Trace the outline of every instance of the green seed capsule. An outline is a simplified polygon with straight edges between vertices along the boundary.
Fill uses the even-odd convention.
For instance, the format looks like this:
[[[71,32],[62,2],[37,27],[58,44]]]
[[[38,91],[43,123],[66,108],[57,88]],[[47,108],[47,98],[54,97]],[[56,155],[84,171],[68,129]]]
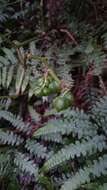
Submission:
[[[69,92],[62,94],[54,99],[53,102],[53,106],[57,111],[61,111],[65,109],[66,109],[72,105],[74,100],[72,94]]]
[[[63,98],[59,97],[56,97],[53,102],[53,107],[58,111],[60,111],[64,109],[65,105]]]
[[[52,93],[55,93],[60,92],[60,84],[58,82],[54,81],[49,84],[49,88]]]
[[[38,79],[37,82],[38,86],[42,86],[44,81],[44,78],[42,77]]]
[[[40,89],[36,89],[35,94],[37,96],[42,96],[43,94],[42,90]]]
[[[43,96],[47,96],[51,93],[50,92],[49,88],[45,87],[43,90]]]
[[[73,104],[74,100],[73,95],[69,92],[67,92],[64,96],[64,98],[66,106],[68,106],[68,107]]]

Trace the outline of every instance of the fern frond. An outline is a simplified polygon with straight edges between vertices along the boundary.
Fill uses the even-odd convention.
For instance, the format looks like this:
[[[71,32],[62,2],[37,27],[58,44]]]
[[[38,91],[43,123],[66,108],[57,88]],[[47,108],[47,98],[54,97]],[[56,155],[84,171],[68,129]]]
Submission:
[[[107,47],[107,33],[104,33],[101,37],[103,41],[103,46],[106,51]]]
[[[86,140],[81,141],[83,142],[76,141],[75,144],[71,144],[62,149],[51,157],[48,161],[44,164],[43,169],[47,171],[52,169],[52,168],[56,167],[62,163],[71,159],[74,159],[76,155],[76,157],[77,157],[90,155],[96,153],[97,151],[102,152],[103,149],[106,149],[106,145],[105,138],[102,136],[96,136],[92,139],[90,139],[86,141]]]
[[[38,169],[36,165],[37,164],[34,164],[32,160],[31,160],[27,157],[25,157],[27,156],[23,154],[18,152],[18,154],[17,152],[14,160],[15,165],[22,171],[31,174],[29,175],[33,175],[37,178],[38,173]]]
[[[55,183],[55,186],[59,186],[59,187],[66,181],[73,176],[72,175],[71,173],[61,173],[61,174],[58,178],[56,175],[53,179]]]
[[[19,94],[22,86],[23,78],[24,80],[25,70],[22,66],[21,64],[18,68],[16,78],[16,82],[15,86],[16,90],[16,94]]]
[[[3,86],[1,87],[7,89],[10,85],[12,81],[14,74],[14,66],[12,65],[10,66],[3,66],[0,70],[0,86]]]
[[[31,41],[33,42],[30,42],[29,46],[29,50],[32,55],[35,55],[40,56],[41,55],[41,51],[37,49],[35,41]],[[34,62],[37,63],[37,61]]]
[[[5,151],[7,152],[0,152],[0,177],[3,177],[9,175],[10,171],[12,170],[11,161],[11,152],[9,151]]]
[[[44,135],[48,135],[54,133],[54,134],[61,133],[62,135],[66,134],[68,135],[72,133],[74,137],[75,136],[78,135],[78,138],[82,138],[84,135],[85,139],[87,136],[94,136],[96,133],[96,131],[86,115],[83,111],[74,110],[69,110],[69,113],[67,110],[64,117],[65,117],[64,121],[63,119],[52,120],[46,124],[43,128],[38,129],[37,132],[34,133],[35,138],[36,137]]]
[[[92,182],[88,184],[82,185],[83,187],[89,190],[93,190],[91,189],[98,190],[106,190],[107,188],[107,183],[102,182],[104,183],[102,184],[99,180],[99,183],[95,181],[96,182]]]
[[[21,92],[23,93],[28,85],[31,73],[31,68],[27,68],[26,73],[25,71],[25,76],[24,76],[21,88]]]
[[[71,73],[71,65],[64,64],[64,65],[59,66],[56,71],[59,77],[63,80],[64,80],[65,83],[71,87],[73,87],[74,82],[70,73]]]
[[[26,143],[25,148],[32,154],[36,157],[43,158],[47,158],[48,154],[47,156],[47,148],[42,145],[41,144],[37,142],[32,140],[28,140]]]
[[[4,47],[3,50],[5,54],[5,56],[9,62],[13,65],[17,63],[18,61],[18,60],[15,55],[14,53],[14,49],[9,49]]]
[[[106,190],[107,188],[107,183],[105,183],[99,187],[98,186],[98,190]]]
[[[9,67],[7,78],[7,84],[6,87],[7,85],[7,89],[10,85],[12,81],[14,73],[14,66],[13,65]]]
[[[90,174],[93,178],[100,177],[102,175],[106,175],[107,173],[107,155],[103,155],[98,161],[94,160],[92,165],[87,166],[89,167],[84,167],[84,168],[79,170],[73,177],[72,175],[72,178],[67,181],[62,185],[61,190],[75,190],[81,186],[82,184],[89,183],[91,180]]]
[[[52,133],[54,134],[50,134],[41,136],[41,139],[49,142],[49,141],[52,142],[61,143],[62,145],[63,142],[62,137],[60,133]]]
[[[91,112],[92,116],[92,117],[96,123],[98,123],[97,127],[100,128],[102,128],[107,135],[107,96],[102,97],[104,98],[100,98],[100,100],[96,102],[96,103],[93,107]]]
[[[0,10],[0,21],[1,23],[5,22],[8,18],[8,15],[4,13]]]
[[[31,117],[34,122],[38,122],[40,119],[40,115],[35,111],[37,110],[33,110],[35,109],[31,106],[28,106],[29,113]]]
[[[1,56],[0,56],[0,62],[2,66],[7,66],[11,64],[9,62],[5,57]]]
[[[2,85],[5,89],[6,84],[7,74],[7,67],[2,67]]]
[[[94,113],[95,117],[97,116],[103,118],[101,117],[106,117],[107,111],[107,96],[102,97],[104,98],[100,98],[100,100],[96,102],[91,111],[93,115]]]
[[[16,134],[15,134],[12,132],[7,131],[7,132],[0,131],[0,142],[4,144],[13,145],[11,146],[16,145],[17,146],[21,144],[21,142],[22,144],[24,140],[23,139],[23,138]]]
[[[21,118],[19,117],[21,116],[17,116],[8,111],[0,111],[0,118],[2,118],[8,121],[12,124],[12,126],[18,129],[23,132],[29,132],[30,125],[29,124],[25,124]]]
[[[18,61],[18,60],[15,54],[15,50],[13,49],[9,49],[4,47],[2,50],[3,50],[4,54],[4,56],[0,56],[0,62],[2,65],[3,66],[15,65]]]
[[[0,66],[0,88],[2,84],[2,68]]]
[[[4,110],[2,109],[8,110],[8,109],[11,104],[11,99],[7,98],[8,99],[2,99],[0,102],[0,110]]]
[[[23,94],[26,89],[27,88],[30,81],[31,73],[32,68],[29,67],[25,70],[21,65],[17,66],[15,65],[12,65],[8,66],[4,66],[1,68],[0,69],[0,84],[1,88],[7,89],[11,90],[9,89],[11,86],[14,92],[16,91],[16,94],[20,94],[18,93],[21,92]],[[12,85],[13,83],[13,87]]]

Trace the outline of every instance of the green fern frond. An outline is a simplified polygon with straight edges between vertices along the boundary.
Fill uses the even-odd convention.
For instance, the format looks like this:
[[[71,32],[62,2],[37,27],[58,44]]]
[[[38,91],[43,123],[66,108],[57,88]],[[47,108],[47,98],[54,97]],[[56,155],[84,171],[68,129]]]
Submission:
[[[0,66],[0,88],[2,84],[2,68]]]
[[[9,49],[4,47],[2,50],[3,50],[4,54],[4,56],[0,56],[0,62],[2,66],[6,66],[13,65],[17,64],[18,60],[15,54],[15,50],[13,49]]]
[[[0,69],[0,86],[3,88],[7,89],[10,85],[12,81],[14,74],[14,67],[12,64],[9,68],[9,66],[5,66]]]
[[[18,129],[23,132],[28,132],[30,127],[30,125],[29,124],[25,124],[21,118],[19,117],[21,116],[17,116],[8,111],[0,111],[0,118],[2,118],[8,121],[12,124],[12,126]]]
[[[31,41],[33,42],[30,42],[29,46],[29,50],[32,55],[35,56],[33,55],[41,56],[41,51],[38,49],[37,49],[35,41]],[[35,61],[35,65],[37,63],[36,59]]]
[[[82,185],[82,186],[88,190],[94,190],[92,189],[97,190],[106,190],[107,188],[107,183],[104,183],[102,184],[99,179],[99,183],[97,182],[93,182],[88,184]]]
[[[20,94],[18,93],[21,92],[23,94],[27,87],[29,83],[31,75],[32,67],[27,66],[27,69],[26,69],[20,64],[18,64],[18,59],[16,55],[15,56],[16,52],[15,49],[9,49],[4,47],[2,50],[3,50],[4,54],[4,56],[0,56],[0,61],[1,65],[0,72],[0,86],[1,84],[2,88],[6,88],[7,89],[12,86],[12,87],[15,93],[16,90],[16,94]],[[13,86],[11,85],[12,79],[14,79],[13,82]]]
[[[14,66],[13,65],[9,67],[7,78],[7,85],[6,85],[8,89],[12,81],[14,74]]]
[[[11,99],[9,98],[5,99],[5,98],[1,100],[0,103],[0,110],[4,110],[2,109],[8,110],[10,105],[11,105]]]
[[[25,148],[32,154],[36,157],[43,158],[47,158],[48,154],[47,156],[47,148],[42,145],[41,144],[37,142],[32,140],[28,140],[26,143]]]
[[[106,51],[107,47],[107,33],[104,33],[101,37],[101,38],[103,41],[103,46]]]
[[[38,168],[37,168],[36,164],[34,164],[32,160],[31,160],[27,157],[25,157],[27,156],[23,154],[18,152],[18,154],[17,152],[14,160],[15,165],[22,171],[31,174],[29,175],[34,175],[36,178],[37,179],[38,172]]]
[[[7,132],[0,131],[0,142],[4,144],[12,145],[12,146],[16,145],[17,146],[21,144],[21,142],[22,144],[24,140],[23,139],[23,138],[16,134],[15,134],[12,132],[7,131]]]
[[[98,186],[98,190],[107,190],[107,183],[105,183],[99,187]]]
[[[51,141],[49,142],[61,143],[62,145],[63,141],[62,136],[60,133],[52,133],[54,134],[49,134],[41,136],[41,139],[46,141],[48,142]]]
[[[106,175],[107,173],[107,155],[103,155],[98,161],[94,160],[92,165],[87,166],[89,167],[84,167],[84,169],[80,169],[73,177],[72,175],[72,178],[67,181],[62,185],[61,190],[75,190],[79,188],[82,184],[88,183],[92,180],[91,179],[90,175],[92,175],[93,178],[100,177],[102,175]]]
[[[100,100],[96,102],[96,103],[93,107],[91,113],[92,113],[92,117],[96,123],[98,123],[97,127],[100,128],[102,128],[107,135],[107,96],[102,97],[104,98],[100,98]]]
[[[53,179],[55,183],[55,186],[58,187],[59,187],[66,181],[73,176],[71,175],[73,174],[66,172],[67,173],[64,172],[63,174],[63,171],[59,177],[55,176]]]
[[[10,64],[7,58],[6,58],[2,56],[0,56],[0,60],[1,66],[6,66],[10,65]]]
[[[58,133],[62,132],[62,134],[65,134],[66,133],[66,129],[64,128],[66,128],[66,124],[61,120],[58,121],[56,120],[57,121],[53,120],[52,121],[47,123],[44,127],[37,130],[38,131],[34,133],[34,137],[38,137],[44,135],[49,135],[54,133]],[[62,125],[62,129],[61,127]]]
[[[19,94],[21,89],[22,84],[24,77],[25,74],[25,70],[22,66],[21,64],[18,68],[16,78],[16,82],[15,86],[16,90],[16,94]]]
[[[105,117],[106,119],[107,109],[107,96],[102,97],[104,98],[100,98],[100,100],[96,102],[91,111],[93,116],[94,113],[95,118],[97,115],[97,119],[99,117],[103,118],[101,117]]]
[[[8,18],[8,15],[4,13],[0,10],[0,23],[4,23]]]
[[[19,94],[21,91],[22,95],[26,89],[27,89],[28,85],[30,82],[31,72],[32,68],[29,67],[25,70],[21,65],[17,66],[15,65],[11,65],[9,66],[5,66],[1,68],[0,69],[0,84],[1,88],[6,89],[10,92],[11,88],[13,89],[14,93]]]
[[[84,113],[79,115],[78,117],[79,113],[79,110],[78,112],[76,111],[70,111],[70,113],[66,112],[68,113],[65,114],[69,113],[68,114],[67,118],[63,120],[60,119],[56,120],[52,120],[46,124],[43,128],[38,129],[37,132],[34,133],[35,138],[36,137],[44,135],[48,135],[54,133],[54,134],[57,133],[61,133],[62,135],[66,134],[68,135],[72,133],[74,137],[75,136],[78,135],[78,138],[82,138],[83,136],[87,137],[85,136],[94,136],[96,134],[96,130],[94,130],[94,128],[91,123],[88,119],[84,119],[85,118],[84,115],[85,115]],[[71,117],[70,115],[71,113]],[[83,118],[82,117],[83,114]]]
[[[5,151],[7,152],[0,152],[0,176],[1,178],[5,176],[8,176],[10,172],[11,170],[12,172],[11,159],[11,152],[9,151]]]
[[[9,49],[4,47],[3,50],[5,54],[5,56],[9,62],[13,65],[17,63],[18,61],[18,60],[14,53],[15,52],[14,49]]]
[[[2,70],[2,85],[5,89],[6,84],[7,74],[7,67],[3,67]]]
[[[97,151],[102,152],[103,149],[106,149],[106,145],[105,138],[104,136],[96,136],[92,139],[90,139],[86,141],[86,140],[81,141],[83,142],[76,141],[75,144],[71,144],[62,149],[51,157],[44,165],[43,168],[43,170],[47,170],[46,171],[50,170],[55,167],[56,167],[62,163],[71,159],[74,159],[75,157],[86,156],[96,153]]]
[[[34,122],[38,122],[40,120],[40,116],[32,106],[28,106],[29,113],[31,117]]]
[[[30,79],[31,73],[31,68],[28,67],[25,73],[22,84],[21,89],[22,94],[23,93],[28,85]]]
[[[61,79],[62,80],[71,87],[73,87],[74,82],[70,73],[71,73],[72,66],[67,64],[66,64],[59,66],[56,70],[56,72]]]

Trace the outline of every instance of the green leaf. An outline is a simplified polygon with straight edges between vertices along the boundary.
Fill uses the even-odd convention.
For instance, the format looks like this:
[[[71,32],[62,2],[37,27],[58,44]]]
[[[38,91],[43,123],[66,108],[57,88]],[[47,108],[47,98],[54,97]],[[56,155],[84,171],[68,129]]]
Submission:
[[[16,56],[15,58],[13,51],[12,53],[12,49],[4,48],[3,49],[3,50],[5,53],[9,61],[13,64],[17,63],[17,61]]]
[[[2,70],[2,85],[5,89],[6,86],[6,82],[7,74],[7,67],[3,67]]]
[[[21,92],[23,93],[25,90],[29,82],[31,71],[31,69],[29,67],[25,73],[25,75],[22,83]]]
[[[19,94],[21,89],[22,82],[24,77],[25,72],[24,68],[20,65],[18,68],[17,72],[16,81],[16,94]]]
[[[8,71],[7,80],[7,89],[10,85],[10,84],[12,81],[14,70],[14,66],[11,66]]]

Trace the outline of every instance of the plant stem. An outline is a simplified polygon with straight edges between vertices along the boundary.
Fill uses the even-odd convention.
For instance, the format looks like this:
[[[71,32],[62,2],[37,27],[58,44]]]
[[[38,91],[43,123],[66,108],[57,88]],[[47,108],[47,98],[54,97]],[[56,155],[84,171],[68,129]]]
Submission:
[[[37,56],[33,55],[35,56],[31,55],[31,59],[32,59],[43,62],[47,65],[48,59],[47,57],[43,57]]]
[[[22,94],[17,94],[15,95],[8,95],[0,96],[0,99],[11,98],[11,99],[15,99],[19,97],[20,96],[22,96]],[[23,95],[24,95],[24,94],[23,93]]]
[[[52,69],[48,69],[48,71],[50,74],[54,79],[55,80],[60,83],[60,80],[57,76]]]
[[[58,82],[60,82],[60,80],[51,68],[49,68],[48,63],[48,58],[46,57],[32,56],[31,57],[31,58],[39,61],[43,62],[45,67],[48,69],[48,74],[49,72],[51,76]]]
[[[28,44],[33,41],[38,41],[40,39],[37,39],[37,35],[35,38],[35,36],[31,38],[22,42],[17,41],[13,41],[13,46],[17,47],[18,48]]]

